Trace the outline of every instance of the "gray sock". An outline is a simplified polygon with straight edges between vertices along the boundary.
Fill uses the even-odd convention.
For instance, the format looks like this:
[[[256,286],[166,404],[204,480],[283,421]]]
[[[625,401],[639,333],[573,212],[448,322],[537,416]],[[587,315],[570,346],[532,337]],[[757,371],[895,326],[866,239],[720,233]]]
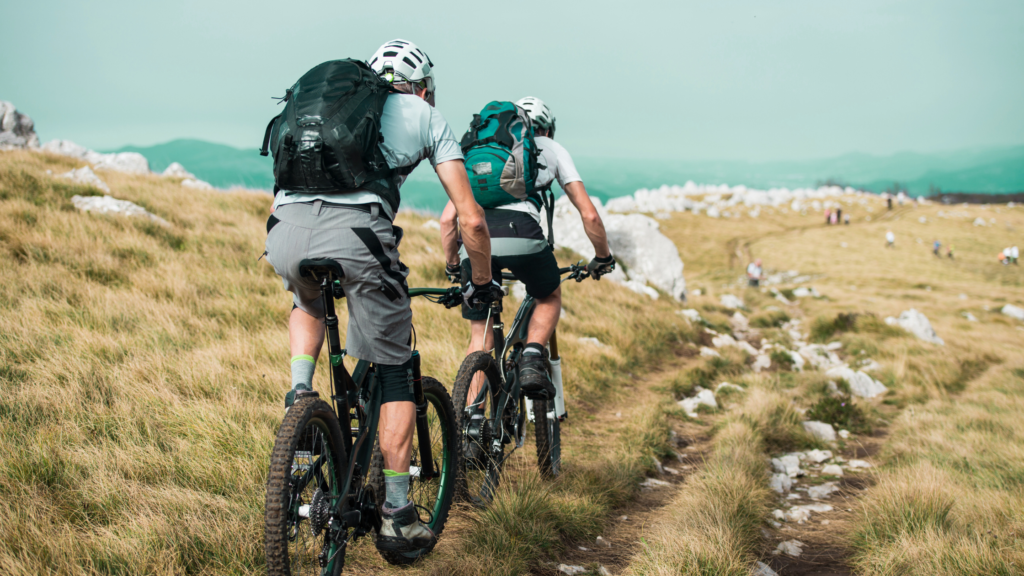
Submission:
[[[408,495],[410,476],[408,472],[404,473],[400,473],[390,470],[384,469],[385,479],[386,500],[389,508],[394,509],[400,508],[408,504]]]
[[[312,381],[315,369],[315,361],[311,355],[298,355],[291,358],[292,386],[292,390],[312,390]]]

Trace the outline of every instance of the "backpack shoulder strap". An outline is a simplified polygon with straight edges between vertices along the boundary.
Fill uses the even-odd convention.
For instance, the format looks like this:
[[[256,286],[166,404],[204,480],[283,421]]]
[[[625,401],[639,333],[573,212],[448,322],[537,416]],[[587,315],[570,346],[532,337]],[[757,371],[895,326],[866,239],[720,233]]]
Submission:
[[[552,191],[552,185],[550,184],[539,191],[541,195],[546,214],[548,232],[547,243],[553,250],[555,241],[553,233],[553,221],[554,199],[554,195]]]
[[[266,129],[264,137],[262,146],[260,150],[260,156],[268,156],[269,152],[269,146],[273,129],[277,120],[281,117],[281,113],[271,119]]]

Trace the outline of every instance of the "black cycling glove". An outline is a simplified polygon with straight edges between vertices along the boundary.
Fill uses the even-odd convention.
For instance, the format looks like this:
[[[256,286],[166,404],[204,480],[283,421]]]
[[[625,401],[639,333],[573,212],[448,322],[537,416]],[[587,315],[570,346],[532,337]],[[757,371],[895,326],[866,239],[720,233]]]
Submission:
[[[601,276],[612,272],[615,268],[615,260],[613,256],[609,255],[610,256],[602,258],[598,257],[593,258],[587,266],[587,271],[595,280],[599,280]]]
[[[501,285],[492,279],[488,284],[476,284],[471,281],[466,283],[462,289],[463,300],[466,306],[475,309],[481,309],[492,303],[501,299],[504,294],[502,290]]]
[[[461,273],[461,264],[457,264],[453,265],[449,264],[446,265],[445,273],[450,282],[458,284],[462,282]]]

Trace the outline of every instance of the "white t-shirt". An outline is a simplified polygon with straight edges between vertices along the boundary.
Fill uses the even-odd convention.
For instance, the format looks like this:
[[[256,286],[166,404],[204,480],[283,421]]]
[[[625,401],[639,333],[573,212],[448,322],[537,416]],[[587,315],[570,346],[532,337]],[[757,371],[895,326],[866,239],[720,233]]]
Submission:
[[[460,145],[449,125],[438,111],[417,96],[408,94],[390,94],[385,104],[381,118],[381,131],[385,141],[379,145],[391,169],[414,166],[424,159],[429,159],[433,167],[446,161],[463,159]],[[380,203],[390,219],[395,219],[391,207],[377,193],[362,191],[343,194],[287,194],[282,190],[275,198],[274,209],[281,205],[321,200],[326,203],[343,204],[357,204]],[[408,176],[399,176],[400,187]]]
[[[565,148],[550,138],[538,135],[535,139],[539,153],[539,163],[546,168],[539,171],[536,182],[536,189],[541,190],[557,180],[560,187],[564,190],[567,185],[573,182],[582,181],[571,157]],[[526,212],[540,223],[540,213],[535,204],[529,201],[524,201],[501,206],[499,209]]]
[[[886,238],[887,242],[892,243],[893,243],[895,238],[893,233],[891,232],[887,232],[886,234]]]
[[[748,266],[747,271],[748,276],[752,278],[760,278],[762,274],[762,268],[758,266],[754,263],[750,263]]]

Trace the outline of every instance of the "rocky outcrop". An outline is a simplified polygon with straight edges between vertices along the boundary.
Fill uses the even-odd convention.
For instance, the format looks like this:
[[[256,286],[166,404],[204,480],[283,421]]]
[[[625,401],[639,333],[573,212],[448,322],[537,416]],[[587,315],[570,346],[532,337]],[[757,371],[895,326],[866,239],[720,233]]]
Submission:
[[[677,300],[685,300],[686,287],[683,275],[683,263],[673,242],[663,235],[656,220],[639,214],[611,214],[605,210],[598,198],[592,198],[604,223],[612,253],[628,270],[628,275],[620,265],[608,278],[627,284],[631,289],[654,296],[650,290],[644,290],[644,285],[648,284],[669,294]],[[563,196],[556,202],[554,212],[554,232],[556,246],[570,248],[588,260],[594,257],[595,252],[585,232],[579,213],[567,197]]]
[[[885,322],[890,325],[898,326],[911,333],[920,339],[939,345],[944,345],[944,342],[935,332],[926,316],[917,310],[912,308],[912,309],[902,312],[898,318],[890,317],[885,318]]]
[[[1013,305],[1007,304],[1001,309],[1001,313],[1016,319],[1024,321],[1024,309]]]
[[[39,147],[39,140],[34,130],[34,123],[30,117],[18,111],[13,103],[0,100],[0,150],[9,149],[33,149]]]
[[[134,217],[144,217],[164,226],[170,225],[167,221],[149,212],[143,208],[129,201],[117,199],[108,195],[102,196],[82,196],[76,195],[71,198],[74,205],[78,210],[103,214],[110,214]]]
[[[169,177],[175,177],[191,179],[196,179],[196,176],[189,172],[178,162],[172,162],[161,174],[162,176]]]
[[[87,165],[60,175],[61,178],[69,179],[77,183],[92,186],[104,192],[110,193],[110,189]]]
[[[43,145],[41,149],[48,152],[81,159],[91,163],[99,170],[107,170],[133,174],[150,174],[148,160],[141,154],[133,152],[109,153],[99,153],[76,144],[67,140],[53,140]]]
[[[829,369],[826,373],[827,376],[844,380],[848,384],[851,394],[863,398],[869,399],[885,393],[889,389],[881,383],[862,371],[855,371],[847,366],[843,365]]]
[[[180,183],[185,187],[190,188],[201,190],[212,190],[215,188],[207,182],[200,180],[191,178],[187,178]]]

